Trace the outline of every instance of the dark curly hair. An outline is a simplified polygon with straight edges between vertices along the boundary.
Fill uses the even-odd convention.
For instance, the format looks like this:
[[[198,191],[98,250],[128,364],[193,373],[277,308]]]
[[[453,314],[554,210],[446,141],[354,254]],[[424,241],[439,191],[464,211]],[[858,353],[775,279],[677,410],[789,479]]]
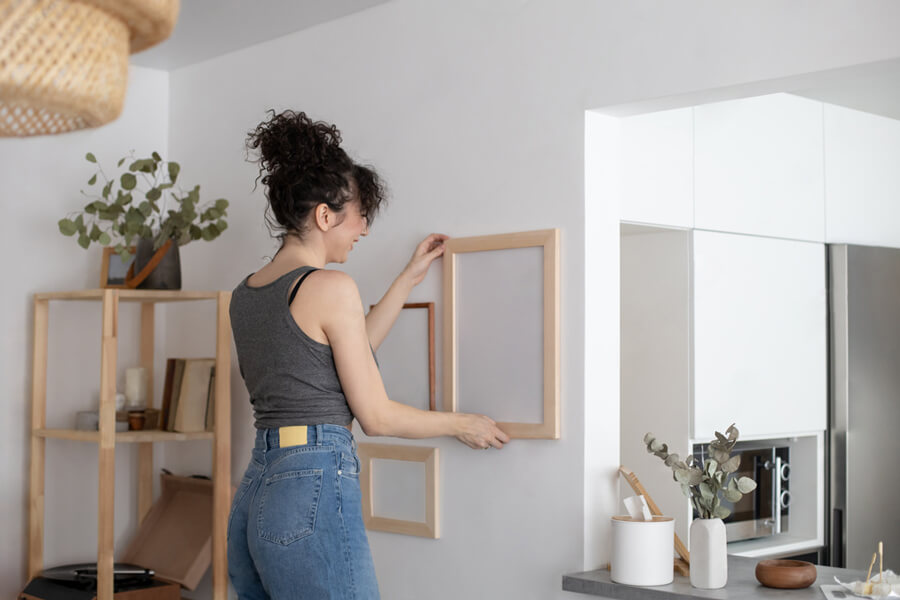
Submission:
[[[271,117],[249,132],[246,143],[248,151],[258,151],[259,173],[256,182],[261,180],[266,189],[267,200],[266,221],[272,234],[283,241],[286,236],[292,235],[302,239],[308,226],[308,216],[318,204],[324,203],[335,212],[341,212],[347,203],[358,197],[361,213],[370,225],[386,198],[385,185],[373,168],[355,163],[340,146],[342,136],[336,126],[322,121],[313,121],[303,112],[285,111],[279,114],[270,109]]]

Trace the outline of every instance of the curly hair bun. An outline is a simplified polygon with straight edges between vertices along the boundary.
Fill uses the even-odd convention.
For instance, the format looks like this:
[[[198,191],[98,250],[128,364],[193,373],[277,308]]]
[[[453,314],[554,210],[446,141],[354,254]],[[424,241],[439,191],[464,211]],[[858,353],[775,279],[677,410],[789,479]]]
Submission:
[[[272,109],[272,117],[269,121],[261,123],[248,137],[248,148],[259,150],[261,167],[272,174],[283,169],[299,173],[317,170],[329,164],[347,159],[346,154],[340,147],[341,135],[336,126],[322,121],[313,121],[305,113],[288,110],[276,115]]]
[[[274,220],[267,219],[271,229],[302,237],[308,216],[313,208],[320,203],[326,203],[332,210],[341,211],[346,203],[355,198],[359,200],[361,212],[370,222],[384,201],[386,193],[382,182],[373,169],[355,164],[341,147],[341,134],[335,125],[310,119],[305,113],[288,110],[278,114],[270,109],[271,118],[261,123],[247,136],[247,149],[259,152],[259,178],[265,187],[270,210]]]

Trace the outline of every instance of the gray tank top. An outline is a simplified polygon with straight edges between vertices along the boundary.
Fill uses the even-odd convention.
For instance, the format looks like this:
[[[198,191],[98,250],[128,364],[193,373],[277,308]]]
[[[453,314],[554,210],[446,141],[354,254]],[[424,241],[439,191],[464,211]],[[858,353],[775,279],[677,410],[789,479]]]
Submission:
[[[264,286],[252,287],[247,285],[248,276],[233,291],[230,307],[230,316],[240,370],[248,390],[253,407],[256,428],[275,428],[283,426],[327,424],[350,425],[353,416],[339,381],[330,346],[314,340],[303,332],[290,313],[289,298],[293,281],[315,268],[306,266],[291,271]]]

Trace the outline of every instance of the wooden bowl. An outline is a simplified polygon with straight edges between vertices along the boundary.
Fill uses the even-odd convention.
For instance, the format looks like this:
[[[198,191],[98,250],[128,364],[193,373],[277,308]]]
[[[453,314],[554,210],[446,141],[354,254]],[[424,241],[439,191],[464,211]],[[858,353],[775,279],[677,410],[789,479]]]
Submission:
[[[816,566],[809,562],[796,560],[762,560],[757,565],[755,571],[756,578],[762,585],[773,588],[788,589],[795,589],[806,588],[815,582],[817,575]]]

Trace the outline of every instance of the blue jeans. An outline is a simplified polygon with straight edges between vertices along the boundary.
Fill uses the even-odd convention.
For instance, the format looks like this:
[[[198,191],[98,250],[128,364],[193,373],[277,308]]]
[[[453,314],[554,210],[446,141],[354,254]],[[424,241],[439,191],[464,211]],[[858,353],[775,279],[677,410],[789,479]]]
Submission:
[[[379,595],[373,562],[362,519],[359,474],[360,465],[352,432],[338,425],[308,426],[307,444],[280,448],[278,429],[258,429],[250,462],[233,500],[228,527],[228,573],[240,600],[304,600],[377,600]]]

